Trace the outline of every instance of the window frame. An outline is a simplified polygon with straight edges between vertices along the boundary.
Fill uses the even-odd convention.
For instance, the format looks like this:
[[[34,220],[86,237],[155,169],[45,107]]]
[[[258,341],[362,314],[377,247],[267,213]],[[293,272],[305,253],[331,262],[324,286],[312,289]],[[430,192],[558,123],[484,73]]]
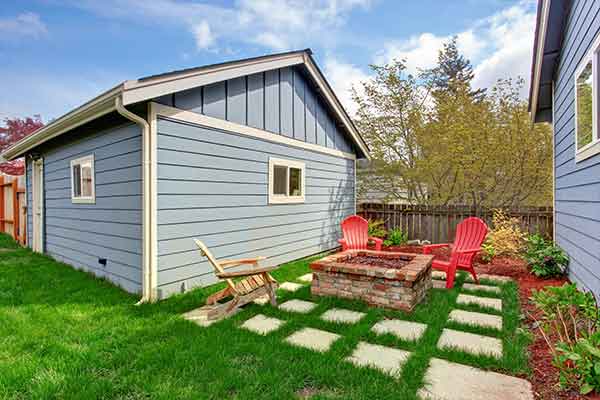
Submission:
[[[269,186],[268,190],[269,194],[268,198],[269,204],[296,204],[305,202],[306,189],[305,182],[305,163],[297,161],[270,157],[269,160]],[[280,195],[274,194],[274,170],[275,166],[282,166],[286,167],[287,171],[286,189],[287,195]],[[289,196],[289,189],[290,169],[292,168],[299,169],[301,172],[301,178],[300,182],[301,186],[301,196]]]
[[[573,79],[574,83],[574,111],[575,139],[574,143],[575,155],[575,161],[580,162],[600,153],[600,130],[598,124],[600,123],[599,114],[599,93],[600,86],[598,81],[600,69],[600,34],[594,41],[589,50],[580,62],[575,71]],[[592,141],[578,149],[578,138],[579,134],[578,129],[578,79],[590,62],[592,65]]]
[[[95,186],[95,176],[94,155],[90,154],[82,157],[79,157],[70,161],[70,169],[71,195],[71,199],[72,203],[77,204],[95,204],[96,197]],[[75,196],[74,176],[73,171],[74,166],[79,164],[79,165],[90,162],[91,168],[91,196]],[[83,177],[80,172],[80,187],[83,188]]]

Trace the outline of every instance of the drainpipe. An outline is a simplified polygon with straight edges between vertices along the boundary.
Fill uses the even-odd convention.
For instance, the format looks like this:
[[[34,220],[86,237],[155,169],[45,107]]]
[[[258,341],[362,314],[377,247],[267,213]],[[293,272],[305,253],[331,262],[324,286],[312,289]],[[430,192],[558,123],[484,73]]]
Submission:
[[[150,253],[151,249],[150,226],[152,222],[150,216],[151,198],[150,194],[151,180],[150,132],[150,125],[146,120],[126,109],[123,104],[122,96],[115,97],[115,107],[117,112],[124,117],[139,125],[142,129],[143,145],[143,178],[144,186],[143,207],[144,223],[143,252],[144,256],[143,267],[143,284],[142,297],[136,305],[139,305],[153,300],[151,284],[151,257]]]

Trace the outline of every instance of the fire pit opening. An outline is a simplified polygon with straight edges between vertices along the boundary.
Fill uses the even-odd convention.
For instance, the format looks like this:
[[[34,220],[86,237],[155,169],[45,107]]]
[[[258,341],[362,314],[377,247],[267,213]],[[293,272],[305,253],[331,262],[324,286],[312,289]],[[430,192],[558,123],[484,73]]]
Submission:
[[[343,252],[330,255],[310,264],[313,274],[311,291],[313,295],[333,296],[352,299],[360,299],[372,305],[389,308],[410,311],[425,298],[432,285],[431,278],[431,263],[433,256],[427,255],[365,250],[348,250]]]

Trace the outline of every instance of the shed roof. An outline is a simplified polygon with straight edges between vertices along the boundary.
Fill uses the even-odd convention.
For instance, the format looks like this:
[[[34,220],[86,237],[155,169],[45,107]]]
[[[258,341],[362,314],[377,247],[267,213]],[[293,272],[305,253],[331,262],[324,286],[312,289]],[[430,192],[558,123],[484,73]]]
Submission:
[[[1,155],[4,159],[11,160],[24,154],[42,143],[115,110],[117,98],[121,98],[123,105],[131,105],[169,94],[242,76],[296,65],[303,65],[327,104],[357,148],[362,156],[370,159],[368,147],[314,60],[310,49],[305,49],[220,63],[173,71],[144,77],[134,80],[125,81],[110,89],[53,121],[39,130],[11,146]]]
[[[552,83],[562,47],[563,32],[571,3],[571,0],[539,0],[538,4],[531,74],[531,82],[529,94],[529,111],[534,122],[552,122]]]

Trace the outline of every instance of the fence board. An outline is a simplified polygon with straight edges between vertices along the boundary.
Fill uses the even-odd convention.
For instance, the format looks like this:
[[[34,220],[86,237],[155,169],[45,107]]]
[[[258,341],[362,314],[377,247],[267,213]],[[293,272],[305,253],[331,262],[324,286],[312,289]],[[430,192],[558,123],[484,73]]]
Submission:
[[[23,176],[0,175],[0,231],[10,235],[16,240],[22,244],[26,244],[26,228],[27,224],[26,207],[25,180]]]
[[[491,227],[493,213],[492,209],[478,209],[468,206],[455,205],[445,206],[435,206],[371,203],[358,203],[358,214],[368,219],[383,219],[386,229],[400,228],[407,233],[409,239],[415,239],[428,240],[433,243],[453,242],[457,224],[469,216],[476,216],[482,219]],[[538,233],[547,237],[552,237],[553,221],[553,211],[551,207],[521,207],[513,209],[505,209],[509,216],[519,219],[522,230],[529,233]]]

